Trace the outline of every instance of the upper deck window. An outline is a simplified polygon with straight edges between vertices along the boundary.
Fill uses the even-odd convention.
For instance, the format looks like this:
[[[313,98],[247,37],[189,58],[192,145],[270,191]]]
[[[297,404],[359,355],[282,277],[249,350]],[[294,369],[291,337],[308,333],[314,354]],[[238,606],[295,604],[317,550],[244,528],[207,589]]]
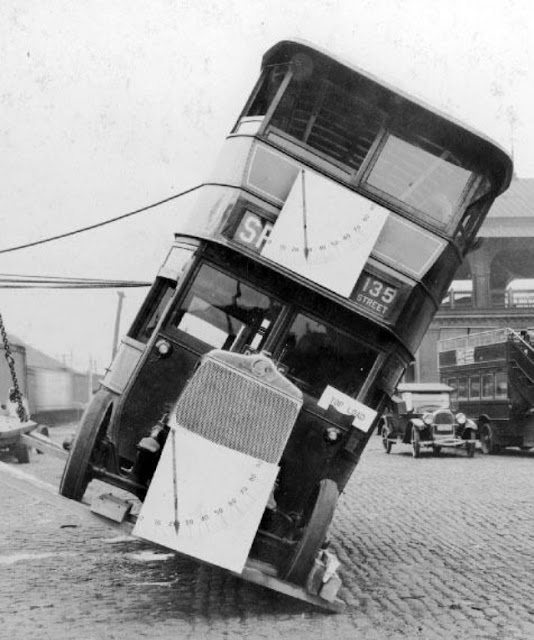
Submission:
[[[471,178],[473,173],[461,165],[458,159],[447,149],[438,148],[422,141],[410,142],[393,135],[389,135],[377,158],[365,183],[373,189],[377,189],[405,205],[415,210],[438,228],[447,228],[453,219]]]
[[[233,132],[245,135],[258,135],[291,156],[324,174],[378,200],[390,209],[418,223],[455,238],[461,247],[468,247],[492,201],[501,176],[492,163],[493,151],[478,135],[470,133],[446,118],[356,70],[352,71],[320,54],[309,51],[297,51],[293,45],[283,55],[282,50],[272,55],[263,68],[261,77]]]
[[[319,152],[356,172],[360,168],[381,128],[382,120],[380,113],[371,110],[369,106],[357,99],[353,93],[327,80],[320,81],[292,81],[287,88],[270,121],[270,125]]]

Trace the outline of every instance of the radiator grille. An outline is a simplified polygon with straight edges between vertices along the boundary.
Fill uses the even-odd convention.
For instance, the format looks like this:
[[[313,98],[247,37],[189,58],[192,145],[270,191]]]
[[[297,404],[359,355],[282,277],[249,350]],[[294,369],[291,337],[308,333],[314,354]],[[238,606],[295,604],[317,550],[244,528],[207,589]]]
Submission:
[[[219,358],[207,356],[201,363],[178,400],[175,409],[175,416],[178,424],[216,443],[274,464],[279,461],[302,404],[300,391],[294,387],[294,394],[288,394],[263,381],[242,366],[236,368],[225,363],[223,353]],[[254,358],[258,360],[257,356],[238,356],[232,353],[232,359]],[[283,378],[285,389],[293,386]]]
[[[453,425],[455,421],[452,413],[448,411],[442,411],[440,412],[436,412],[434,419],[435,424],[446,425]]]

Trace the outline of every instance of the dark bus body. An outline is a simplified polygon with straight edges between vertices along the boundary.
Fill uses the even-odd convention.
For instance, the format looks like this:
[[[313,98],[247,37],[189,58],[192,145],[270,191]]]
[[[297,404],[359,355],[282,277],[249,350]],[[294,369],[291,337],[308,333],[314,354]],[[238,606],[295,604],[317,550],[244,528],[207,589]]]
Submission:
[[[152,288],[81,423],[61,485],[62,494],[80,501],[90,480],[96,477],[144,498],[169,430],[165,417],[194,385],[205,361],[207,371],[228,364],[229,376],[237,376],[237,369],[269,369],[264,358],[291,387],[299,409],[286,434],[271,506],[267,508],[251,548],[250,561],[260,562],[275,579],[309,588],[309,576],[324,540],[338,499],[353,471],[386,402],[411,359],[495,197],[508,187],[513,167],[508,156],[491,141],[391,87],[309,45],[286,40],[272,47],[264,56],[260,78],[223,147],[213,173],[181,228]],[[225,404],[212,386],[195,396],[196,424],[202,423],[203,412],[230,426],[238,413],[251,422],[247,437],[266,428],[256,423],[255,410],[230,381]],[[275,413],[267,432],[275,439],[283,417]],[[234,448],[250,452],[239,438]],[[146,438],[157,441],[151,453]]]

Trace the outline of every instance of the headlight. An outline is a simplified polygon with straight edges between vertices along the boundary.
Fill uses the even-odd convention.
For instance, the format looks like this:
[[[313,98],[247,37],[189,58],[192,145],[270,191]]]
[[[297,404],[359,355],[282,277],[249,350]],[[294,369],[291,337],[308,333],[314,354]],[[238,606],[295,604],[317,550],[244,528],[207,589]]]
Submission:
[[[329,444],[333,444],[337,442],[341,436],[342,433],[341,430],[335,427],[327,427],[323,433],[323,437],[325,441]]]
[[[424,413],[423,420],[424,424],[428,426],[432,425],[434,421],[434,417],[432,413],[426,413],[425,415]]]
[[[160,339],[156,342],[155,346],[156,350],[157,350],[160,357],[164,357],[168,356],[171,352],[172,348],[171,343],[164,339]]]
[[[459,425],[465,425],[467,421],[466,415],[462,413],[458,413],[457,415],[456,413],[456,420]]]

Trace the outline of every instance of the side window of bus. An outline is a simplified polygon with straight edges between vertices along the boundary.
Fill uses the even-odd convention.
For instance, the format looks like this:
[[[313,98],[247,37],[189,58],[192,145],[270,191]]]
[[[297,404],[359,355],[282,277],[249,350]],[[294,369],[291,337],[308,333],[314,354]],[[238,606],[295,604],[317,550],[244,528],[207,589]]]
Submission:
[[[457,402],[458,396],[458,382],[456,377],[452,377],[454,378],[448,378],[447,380],[443,380],[446,384],[452,388],[450,395],[451,405],[453,402]]]
[[[468,381],[467,377],[459,377],[458,380],[458,399],[461,400],[467,400],[468,398]]]
[[[158,276],[139,312],[128,335],[141,342],[146,343],[154,331],[176,290],[177,284],[180,280],[186,266],[193,259],[194,251],[193,247],[173,246],[159,271]]]
[[[167,328],[172,331],[189,335],[214,348],[238,351],[246,349],[261,350],[273,324],[283,307],[280,303],[245,283],[208,265],[204,264],[200,269],[185,298],[172,314]]]
[[[505,371],[499,371],[495,373],[495,397],[500,399],[504,399],[508,397],[507,378]]]
[[[331,326],[322,323],[302,314],[298,314],[290,327],[282,347],[280,362],[287,370],[287,375],[307,392],[316,397],[320,396],[329,385],[351,396],[356,396],[367,377],[377,357],[377,352]]]
[[[288,64],[281,64],[272,67],[268,70],[264,77],[256,95],[251,105],[245,116],[261,116],[265,115],[275,96],[287,72],[288,68]]]
[[[469,383],[469,398],[472,400],[480,400],[480,375],[474,375],[470,376]]]
[[[493,373],[487,373],[482,375],[482,399],[493,399],[494,395],[494,377]]]

